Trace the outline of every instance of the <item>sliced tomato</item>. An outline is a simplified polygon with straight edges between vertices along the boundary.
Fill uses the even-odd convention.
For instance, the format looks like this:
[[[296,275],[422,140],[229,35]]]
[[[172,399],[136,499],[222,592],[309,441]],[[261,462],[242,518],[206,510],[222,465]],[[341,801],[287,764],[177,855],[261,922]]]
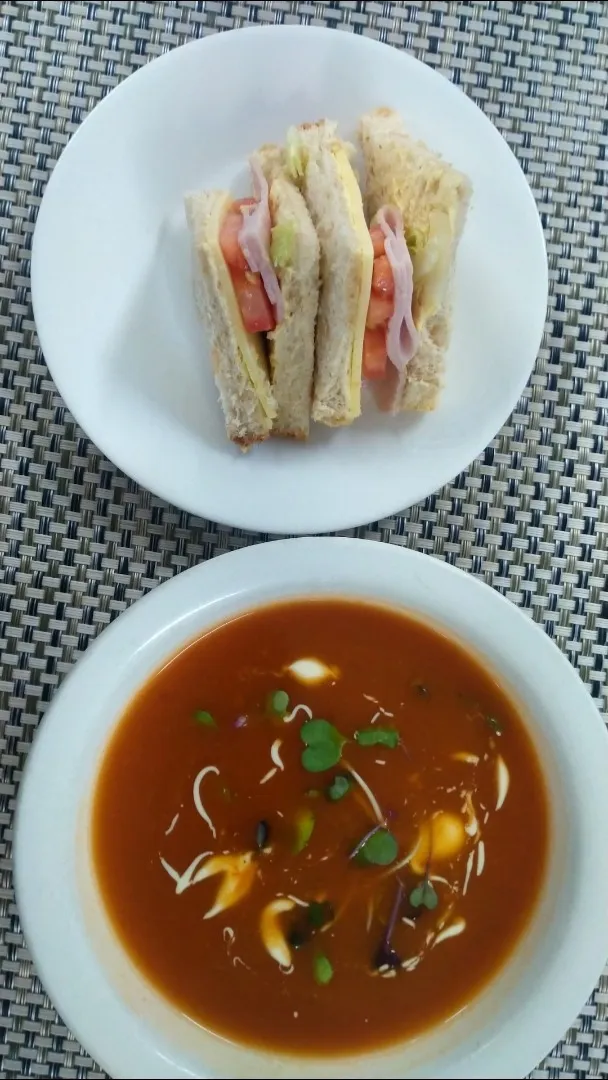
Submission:
[[[379,380],[386,376],[388,360],[386,349],[386,331],[382,329],[366,329],[364,338],[363,347],[362,376],[367,380]]]
[[[248,265],[238,241],[238,237],[242,224],[242,214],[240,209],[231,208],[226,214],[219,233],[219,244],[227,266],[232,270],[244,271],[248,269]]]
[[[393,313],[394,304],[392,299],[377,293],[371,292],[370,301],[366,321],[366,327],[370,329],[375,329],[385,324]]]
[[[374,258],[385,255],[384,239],[384,235],[379,225],[374,225],[370,230],[370,236],[372,241]]]
[[[394,279],[392,269],[386,254],[375,259],[373,264],[372,285],[372,290],[387,297],[393,297],[394,293]]]
[[[232,279],[238,304],[240,309],[245,329],[250,333],[267,332],[275,328],[276,322],[272,306],[269,301],[259,274],[232,272]]]

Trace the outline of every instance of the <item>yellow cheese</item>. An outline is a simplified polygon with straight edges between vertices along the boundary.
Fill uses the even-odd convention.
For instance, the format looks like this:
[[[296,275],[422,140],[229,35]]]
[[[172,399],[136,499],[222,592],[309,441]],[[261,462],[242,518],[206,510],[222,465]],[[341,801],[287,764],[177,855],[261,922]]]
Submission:
[[[345,149],[337,143],[332,151],[347,201],[351,224],[360,243],[361,253],[361,273],[359,285],[359,298],[356,317],[352,329],[353,336],[351,356],[349,412],[345,418],[346,423],[356,418],[360,413],[362,355],[366,321],[370,298],[373,266],[373,247],[365,218],[359,186]]]
[[[219,234],[223,218],[227,208],[227,203],[218,203],[210,231],[210,245],[213,249],[216,270],[238,347],[239,360],[247,375],[259,400],[260,405],[268,419],[275,419],[277,411],[267,375],[267,362],[261,335],[248,333],[244,328],[231,277],[219,244]]]

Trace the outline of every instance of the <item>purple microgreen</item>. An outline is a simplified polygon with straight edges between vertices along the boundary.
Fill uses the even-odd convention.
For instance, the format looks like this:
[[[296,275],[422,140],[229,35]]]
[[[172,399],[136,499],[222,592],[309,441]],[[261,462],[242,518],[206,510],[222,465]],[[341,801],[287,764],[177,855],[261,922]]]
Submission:
[[[307,911],[307,919],[310,926],[315,930],[319,930],[333,922],[335,915],[333,907],[328,901],[311,901],[308,906]]]
[[[429,910],[433,910],[437,907],[439,899],[436,891],[432,883],[428,877],[425,877],[422,882],[413,889],[409,895],[409,902],[413,908],[419,908],[424,907]]]
[[[401,959],[392,945],[391,941],[400,912],[403,900],[404,892],[404,888],[401,882],[398,882],[396,893],[388,922],[381,942],[375,955],[374,962],[374,966],[378,969],[386,967],[390,969],[396,969],[400,967],[401,963]]]
[[[255,843],[258,850],[262,850],[268,843],[270,835],[270,828],[266,820],[261,820],[256,824],[255,837]]]
[[[287,941],[291,948],[295,950],[299,950],[310,941],[312,934],[311,928],[305,926],[298,922],[287,934]]]

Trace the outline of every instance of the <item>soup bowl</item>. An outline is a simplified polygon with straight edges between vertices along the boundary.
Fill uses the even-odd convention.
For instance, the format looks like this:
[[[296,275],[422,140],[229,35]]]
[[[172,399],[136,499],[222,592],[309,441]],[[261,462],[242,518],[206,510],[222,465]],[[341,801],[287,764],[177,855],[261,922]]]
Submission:
[[[39,973],[62,1017],[92,1054],[114,1078],[248,1077],[281,1078],[512,1078],[526,1075],[563,1034],[594,987],[608,952],[608,850],[601,831],[608,814],[608,740],[603,722],[574,670],[541,629],[507,601],[478,580],[428,556],[376,542],[331,538],[280,541],[232,552],[178,575],[129,609],[90,647],[55,697],[33,745],[19,798],[15,842],[15,869],[18,903],[26,937]],[[318,1058],[276,1053],[233,1043],[190,1021],[143,977],[114,933],[99,893],[91,851],[91,800],[104,749],[134,692],[176,651],[202,632],[260,604],[309,596],[359,598],[407,610],[466,646],[497,679],[518,706],[540,759],[549,796],[550,842],[544,885],[522,938],[492,981],[455,1016],[413,1038],[373,1052]]]

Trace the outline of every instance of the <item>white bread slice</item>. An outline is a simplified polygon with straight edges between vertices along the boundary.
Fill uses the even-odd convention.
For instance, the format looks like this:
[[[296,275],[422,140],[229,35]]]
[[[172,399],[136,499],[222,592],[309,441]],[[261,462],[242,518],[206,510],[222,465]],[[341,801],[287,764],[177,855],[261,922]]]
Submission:
[[[360,413],[362,345],[371,286],[373,250],[365,218],[359,186],[350,163],[346,146],[336,135],[336,124],[323,119],[316,124],[303,124],[297,131],[303,166],[302,190],[319,239],[321,284],[317,325],[315,373],[312,414],[314,420],[333,426],[351,423]]]
[[[268,375],[268,368],[261,335],[247,333],[244,328],[229,272],[219,245],[219,230],[225,214],[232,199],[226,192],[210,191],[187,195],[185,199],[186,215],[193,238],[196,260],[195,288],[199,312],[209,335],[211,359],[229,438],[245,450],[253,443],[266,439],[270,433],[277,410]]]
[[[451,315],[451,281],[455,257],[471,194],[471,186],[469,180],[423,143],[412,138],[405,130],[401,116],[389,108],[379,108],[361,117],[359,131],[366,172],[366,206],[371,219],[383,205],[395,205],[401,211],[414,268],[414,293],[413,316],[420,335],[419,348],[402,377],[389,379],[392,384],[391,410],[395,412],[406,410],[429,411],[435,408],[443,381],[445,351],[449,342]],[[425,280],[421,270],[424,266],[424,249],[437,221],[449,220],[449,250],[442,266],[440,288],[434,288],[434,303],[425,303]],[[386,396],[386,388],[379,388],[379,393]]]
[[[271,188],[269,197],[272,226],[292,230],[294,246],[287,265],[275,267],[283,298],[284,318],[268,336],[269,353],[272,387],[278,407],[272,434],[303,439],[308,437],[309,431],[315,356],[315,330],[319,292],[319,241],[303,197],[285,172],[282,148],[274,146],[263,146],[258,152],[262,168]]]

